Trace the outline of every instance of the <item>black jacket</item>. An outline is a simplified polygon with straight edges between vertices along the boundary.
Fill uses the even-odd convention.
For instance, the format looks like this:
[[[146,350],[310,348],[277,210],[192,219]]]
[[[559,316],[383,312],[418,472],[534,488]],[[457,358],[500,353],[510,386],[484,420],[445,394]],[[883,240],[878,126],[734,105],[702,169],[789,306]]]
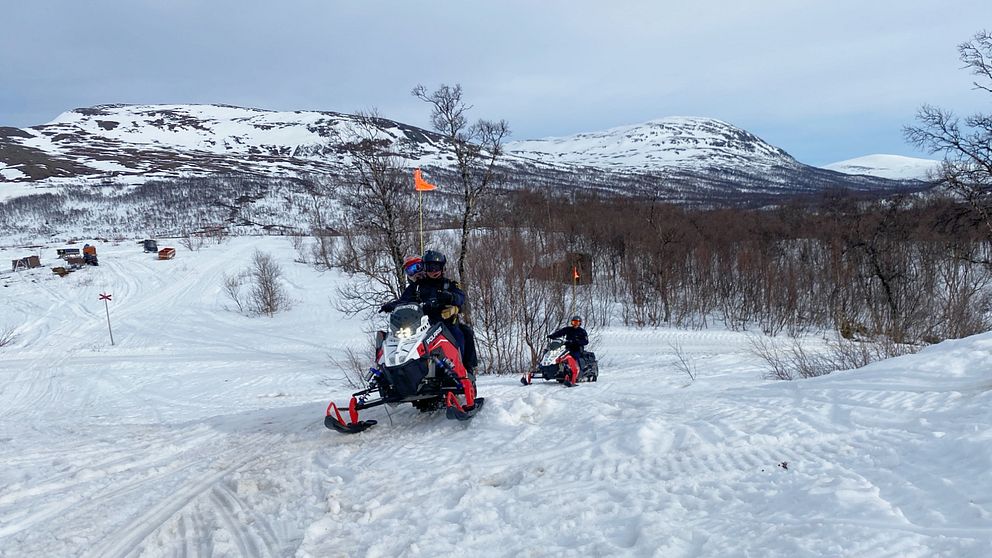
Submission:
[[[581,352],[583,347],[589,343],[587,332],[581,327],[565,326],[556,331],[548,336],[550,339],[565,338],[565,345],[568,350],[572,352]]]
[[[456,306],[460,310],[465,301],[465,295],[457,281],[442,277],[437,279],[432,279],[427,276],[409,284],[401,295],[396,301],[383,305],[382,311],[390,311],[398,304],[414,302],[423,303],[424,311],[430,319],[431,323],[442,321],[441,310],[447,306]],[[454,316],[446,322],[454,324]]]

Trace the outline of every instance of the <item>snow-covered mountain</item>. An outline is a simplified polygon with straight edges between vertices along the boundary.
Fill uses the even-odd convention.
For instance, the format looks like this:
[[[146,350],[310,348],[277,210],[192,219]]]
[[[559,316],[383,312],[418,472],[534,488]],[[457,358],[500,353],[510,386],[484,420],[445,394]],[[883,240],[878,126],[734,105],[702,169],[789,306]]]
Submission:
[[[618,127],[599,132],[582,133],[571,136],[512,142],[507,145],[508,152],[547,162],[628,171],[710,170],[716,168],[740,169],[801,168],[801,164],[781,149],[770,145],[751,133],[716,119],[695,117],[670,117],[650,121],[642,124]]]
[[[939,168],[941,162],[935,160],[883,154],[875,154],[837,162],[826,165],[822,168],[843,173],[857,175],[865,175],[900,180],[929,180],[930,174]]]
[[[229,173],[262,176],[283,176],[340,171],[348,162],[347,141],[353,141],[357,117],[340,113],[307,111],[279,112],[219,105],[102,105],[65,112],[50,123],[25,129],[0,128],[0,175],[8,182],[41,181],[52,178],[161,178]],[[384,137],[394,141],[401,157],[425,165],[436,164],[441,142],[438,136],[417,128],[382,119],[378,123]]]
[[[289,178],[318,174],[340,175],[351,169],[349,142],[355,141],[356,116],[341,113],[310,111],[279,112],[219,105],[103,105],[69,111],[47,124],[25,128],[0,128],[0,200],[33,192],[23,185],[41,186],[146,182],[150,180],[226,175]],[[746,131],[715,119],[678,117],[563,138],[510,142],[501,164],[506,186],[607,190],[619,194],[644,194],[676,202],[731,203],[764,203],[782,195],[809,194],[831,188],[843,188],[883,195],[894,190],[923,187],[922,183],[894,181],[876,177],[848,175],[805,165]],[[451,146],[436,133],[386,119],[375,121],[381,137],[390,140],[402,165],[430,169],[442,175],[454,169]]]

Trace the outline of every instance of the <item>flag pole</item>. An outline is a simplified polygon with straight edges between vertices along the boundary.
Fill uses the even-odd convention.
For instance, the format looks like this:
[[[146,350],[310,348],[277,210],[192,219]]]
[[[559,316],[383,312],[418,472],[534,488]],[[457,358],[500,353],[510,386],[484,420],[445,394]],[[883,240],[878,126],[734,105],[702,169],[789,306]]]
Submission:
[[[579,277],[577,266],[573,264],[572,283],[572,305],[571,307],[570,316],[575,314],[576,298],[576,287]]]
[[[436,185],[426,182],[422,177],[420,168],[416,168],[413,172],[415,188],[418,192],[418,202],[420,218],[420,240],[421,254],[424,250],[424,238],[423,215],[423,192],[436,189]]]

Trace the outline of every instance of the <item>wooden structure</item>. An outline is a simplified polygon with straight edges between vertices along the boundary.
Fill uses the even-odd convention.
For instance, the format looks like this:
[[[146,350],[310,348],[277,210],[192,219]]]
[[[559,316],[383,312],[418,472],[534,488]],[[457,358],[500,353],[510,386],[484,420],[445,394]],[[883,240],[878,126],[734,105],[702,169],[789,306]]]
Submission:
[[[158,260],[167,260],[175,258],[176,253],[175,249],[171,247],[166,247],[158,250]]]
[[[555,261],[548,265],[535,267],[528,276],[533,279],[566,283],[566,284],[585,285],[592,284],[592,257],[588,254],[573,252],[568,252],[563,259]]]
[[[76,269],[83,266],[87,264],[86,258],[83,256],[71,255],[67,255],[64,259],[71,269]]]
[[[79,256],[81,252],[79,248],[62,248],[60,249],[56,249],[57,254],[60,259],[64,259],[69,256]]]
[[[40,258],[34,255],[23,258],[12,260],[12,271],[16,272],[22,269],[28,269],[41,267]]]

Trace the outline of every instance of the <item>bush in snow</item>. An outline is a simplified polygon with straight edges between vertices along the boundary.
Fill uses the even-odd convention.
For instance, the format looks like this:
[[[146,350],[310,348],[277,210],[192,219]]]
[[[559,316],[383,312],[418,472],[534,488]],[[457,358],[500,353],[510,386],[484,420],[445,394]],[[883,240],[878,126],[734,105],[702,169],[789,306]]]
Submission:
[[[838,336],[834,341],[828,342],[825,351],[811,351],[798,339],[792,338],[788,347],[776,345],[764,337],[751,337],[752,351],[766,363],[766,376],[771,379],[788,380],[817,377],[829,374],[835,371],[857,369],[879,360],[916,352],[920,347],[895,343],[886,338],[876,338],[868,340],[852,340]]]
[[[273,316],[276,312],[288,309],[291,305],[290,300],[281,282],[282,269],[269,254],[256,250],[253,255],[252,262],[248,268],[235,275],[223,275],[223,288],[225,293],[235,304],[240,312],[246,312],[256,315],[262,315]]]
[[[16,329],[12,327],[5,327],[0,329],[0,348],[11,344],[15,341],[17,337],[16,332],[15,334]]]

